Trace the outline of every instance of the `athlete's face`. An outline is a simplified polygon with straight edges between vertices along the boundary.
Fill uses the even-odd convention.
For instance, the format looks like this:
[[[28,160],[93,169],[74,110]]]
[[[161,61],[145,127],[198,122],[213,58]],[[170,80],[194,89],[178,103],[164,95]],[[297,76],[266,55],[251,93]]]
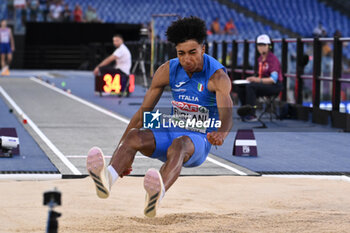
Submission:
[[[269,49],[269,45],[267,44],[258,44],[258,48],[257,46],[259,54],[263,55],[263,56],[267,54]]]
[[[116,36],[114,37],[113,38],[113,43],[115,47],[119,48],[119,47],[123,42],[123,41],[120,37]]]
[[[179,43],[176,47],[177,52],[177,56],[181,65],[186,72],[191,73],[196,72],[200,72],[203,68],[203,55],[205,51],[205,46],[201,44],[194,40],[189,40],[182,43]]]

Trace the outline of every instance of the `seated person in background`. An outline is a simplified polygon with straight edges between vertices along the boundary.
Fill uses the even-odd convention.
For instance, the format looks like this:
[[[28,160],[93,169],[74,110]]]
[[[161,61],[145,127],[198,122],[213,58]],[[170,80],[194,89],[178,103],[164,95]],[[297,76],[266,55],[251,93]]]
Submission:
[[[220,25],[219,18],[217,17],[212,23],[210,29],[211,33],[214,34],[220,34],[222,33]]]
[[[120,74],[121,78],[121,85],[122,87],[121,92],[123,92],[126,87],[128,76],[130,75],[130,71],[132,63],[132,59],[130,51],[124,43],[123,38],[120,34],[116,34],[113,38],[113,44],[116,48],[116,50],[111,55],[106,58],[97,66],[96,67],[93,72],[95,76],[102,76],[107,73],[112,75],[113,78],[115,74]],[[113,61],[117,61],[115,67],[109,67],[108,65],[112,63]]]
[[[249,105],[253,107],[251,113],[243,118],[244,121],[257,121],[257,117],[255,116],[255,112],[256,98],[262,96],[269,96],[278,95],[282,88],[282,76],[280,64],[278,59],[270,50],[271,39],[265,34],[262,35],[258,36],[257,41],[257,48],[260,55],[258,59],[259,65],[259,69],[258,76],[253,76],[246,78],[250,83],[246,85],[239,86],[238,91],[239,98],[242,105]]]
[[[225,33],[230,35],[235,34],[233,35],[238,35],[238,32],[236,27],[234,23],[232,18],[230,18],[230,20],[226,22],[224,29],[224,31]]]

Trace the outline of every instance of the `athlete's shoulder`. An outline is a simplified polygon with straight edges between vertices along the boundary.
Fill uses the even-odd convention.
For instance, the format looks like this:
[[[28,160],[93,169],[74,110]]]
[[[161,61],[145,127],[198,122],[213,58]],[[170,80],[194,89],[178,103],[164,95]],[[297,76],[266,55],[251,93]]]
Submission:
[[[154,84],[154,86],[165,86],[169,84],[169,61],[163,63],[156,71],[152,79],[152,84]]]
[[[169,65],[172,65],[170,66],[175,65],[179,65],[179,60],[176,56],[176,58],[173,58],[168,61],[169,63]]]
[[[169,70],[174,76],[177,71],[178,73],[178,70],[182,67],[180,63],[178,58],[172,58],[174,59],[170,59],[168,62]]]
[[[156,71],[154,76],[165,76],[169,77],[170,61],[166,61],[168,62],[163,63]]]
[[[208,90],[214,92],[222,89],[231,88],[231,81],[229,77],[226,72],[222,69],[219,69],[214,72],[214,73],[210,78],[208,82]]]
[[[158,69],[170,70],[169,69],[170,63],[170,59],[169,61],[167,61],[161,65]]]
[[[218,60],[211,56],[205,53],[204,53],[203,57],[205,58],[203,59],[210,63],[218,64],[222,65],[221,64]]]
[[[221,71],[226,72],[226,68],[218,61],[214,58],[209,55],[205,54],[204,55],[204,61],[207,72],[209,72],[209,77],[210,77],[218,70],[223,70]]]
[[[229,77],[225,71],[226,70],[221,69],[217,69],[210,78],[210,80],[228,79],[229,79]]]

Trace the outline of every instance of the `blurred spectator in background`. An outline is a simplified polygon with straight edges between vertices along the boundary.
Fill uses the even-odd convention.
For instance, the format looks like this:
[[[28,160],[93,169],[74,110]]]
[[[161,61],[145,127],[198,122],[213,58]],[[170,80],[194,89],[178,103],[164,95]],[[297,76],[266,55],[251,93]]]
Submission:
[[[39,0],[39,10],[42,16],[44,22],[48,21],[49,10],[50,2],[47,0]]]
[[[14,4],[13,0],[8,0],[7,3],[7,17],[8,19],[13,18],[14,18],[14,13],[15,11]]]
[[[340,30],[337,29],[334,33],[333,36],[338,37],[342,37],[342,32],[341,34]]]
[[[10,0],[9,2],[10,2],[12,1],[15,8],[26,8],[26,0],[12,0],[14,1]]]
[[[30,17],[30,21],[35,22],[37,21],[37,17],[39,10],[39,1],[37,0],[30,0],[28,3],[30,14],[29,12]]]
[[[350,60],[346,60],[348,61],[345,61],[344,69],[344,73],[346,73],[350,74]]]
[[[211,25],[210,30],[212,33],[213,34],[221,34],[222,32],[220,24],[219,19],[217,16],[214,21],[213,21]]]
[[[62,14],[63,20],[63,22],[71,22],[72,20],[72,13],[70,9],[69,8],[68,4],[65,4],[64,9]]]
[[[322,49],[322,63],[321,72],[321,76],[330,76],[332,75],[333,61],[333,55],[332,51],[331,42],[323,42]]]
[[[101,22],[101,21],[98,17],[96,11],[96,9],[95,9],[90,5],[89,4],[85,13],[85,18],[86,22]]]
[[[74,22],[81,22],[85,21],[83,19],[83,12],[79,4],[76,4],[73,14],[74,20]]]
[[[238,31],[236,27],[232,18],[230,18],[229,21],[227,21],[224,28],[224,32],[227,34],[231,35],[235,34],[233,35],[238,35]]]
[[[323,25],[321,21],[320,21],[318,25],[318,26],[315,27],[313,31],[313,36],[316,37],[325,37],[327,36],[327,32]]]
[[[256,118],[255,111],[256,101],[257,97],[278,95],[282,89],[282,75],[280,63],[278,59],[270,50],[271,44],[271,40],[269,36],[265,34],[258,36],[256,43],[258,51],[260,55],[258,59],[259,64],[259,68],[257,76],[252,76],[247,78],[248,84],[239,86],[238,91],[239,97],[242,105],[247,105],[240,108],[246,108],[248,107],[252,109],[246,116],[242,116],[243,121],[257,121],[257,116]]]
[[[324,56],[331,57],[332,55],[332,51],[330,42],[324,42],[323,46],[322,47],[322,55]]]
[[[50,20],[53,22],[58,22],[62,21],[62,14],[64,9],[63,4],[61,0],[54,0],[52,4],[50,5],[49,12]]]
[[[0,33],[0,46],[1,64],[2,72],[1,70],[1,75],[9,75],[9,67],[12,60],[12,54],[15,49],[15,47],[13,35],[11,30],[7,25],[7,21],[5,20],[1,20]]]
[[[21,10],[21,23],[24,27],[26,25],[27,19],[27,4],[24,4],[26,5],[22,5],[24,6],[20,8]]]

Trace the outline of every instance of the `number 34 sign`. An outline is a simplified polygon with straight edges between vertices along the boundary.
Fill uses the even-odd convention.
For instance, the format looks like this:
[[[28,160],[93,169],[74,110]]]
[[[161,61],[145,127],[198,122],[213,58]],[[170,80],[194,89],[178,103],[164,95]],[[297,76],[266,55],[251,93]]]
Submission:
[[[124,89],[122,85],[126,85],[127,84],[127,80],[123,80],[126,82],[122,82],[122,78],[120,74],[115,74],[114,77],[110,74],[106,73],[103,77],[96,77],[95,84],[95,90],[101,93],[101,92],[110,93],[114,93],[118,94],[122,92]],[[135,77],[132,73],[129,76],[129,84],[128,89],[129,93],[130,93],[134,92],[135,86]]]

